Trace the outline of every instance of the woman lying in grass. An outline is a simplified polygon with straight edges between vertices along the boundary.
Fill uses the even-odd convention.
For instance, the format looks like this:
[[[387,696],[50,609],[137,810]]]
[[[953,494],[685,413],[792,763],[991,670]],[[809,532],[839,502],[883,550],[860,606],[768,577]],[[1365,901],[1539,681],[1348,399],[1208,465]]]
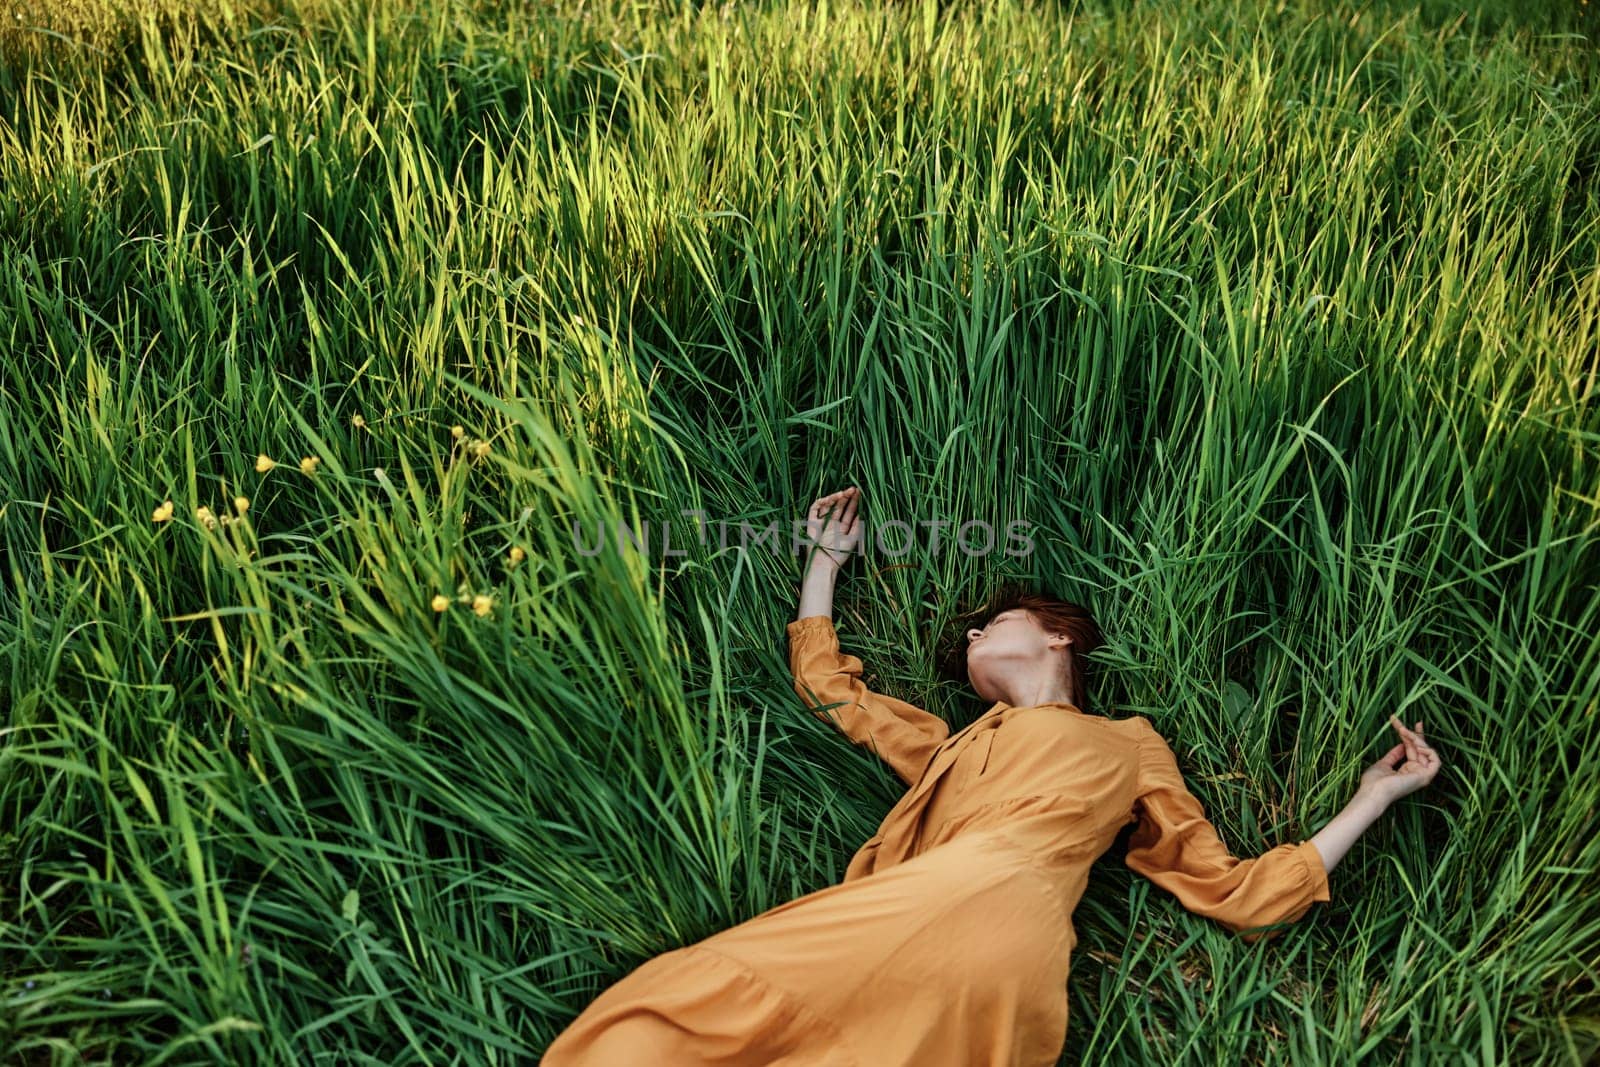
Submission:
[[[861,660],[841,652],[830,615],[837,572],[860,542],[859,491],[853,488],[814,501],[807,522],[816,551],[805,575],[797,618],[788,625],[791,667],[800,697],[858,744],[872,748],[910,787],[851,861],[841,883],[793,900],[719,934],[651,959],[599,996],[548,1048],[544,1064],[644,1064],[943,1065],[1055,1064],[1064,1046],[1068,1012],[1066,986],[1076,935],[1071,919],[1093,862],[1133,822],[1125,863],[1197,912],[1255,942],[1330,898],[1327,876],[1359,834],[1393,801],[1430,783],[1441,765],[1417,723],[1414,732],[1390,717],[1401,741],[1365,771],[1354,797],[1341,813],[1307,841],[1283,844],[1251,860],[1232,856],[1186,787],[1172,749],[1143,716],[1114,720],[1089,713],[1078,656],[1102,642],[1096,624],[1079,605],[1022,594],[967,633],[967,677],[990,709],[954,736],[941,717],[863,686]]]

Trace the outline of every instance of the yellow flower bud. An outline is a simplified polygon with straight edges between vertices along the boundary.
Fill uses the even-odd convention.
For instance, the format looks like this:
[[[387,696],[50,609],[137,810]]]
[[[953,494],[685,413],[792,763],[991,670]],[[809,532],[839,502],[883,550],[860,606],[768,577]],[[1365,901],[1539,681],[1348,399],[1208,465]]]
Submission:
[[[442,613],[448,609],[450,602],[444,595],[435,595],[432,599],[431,604],[432,608],[435,612]]]
[[[462,438],[465,432],[463,426],[458,424],[451,427],[451,434],[453,438],[458,440]]]
[[[480,459],[485,457],[491,452],[491,446],[489,442],[480,440],[475,442],[471,447],[473,454]]]
[[[258,473],[265,473],[276,467],[276,462],[263,453],[258,455],[256,462],[255,468]]]
[[[526,557],[525,551],[519,546],[512,546],[509,552],[510,561],[512,565],[520,564]]]
[[[202,505],[195,509],[195,515],[197,520],[208,529],[214,529],[216,525],[216,519],[214,515],[208,507]]]
[[[152,521],[155,523],[162,523],[170,520],[174,511],[172,501],[168,500],[155,509],[152,515]]]
[[[241,495],[234,497],[233,505],[237,513],[241,515],[247,512],[250,506],[250,502],[247,497]]]
[[[301,459],[300,464],[300,469],[303,474],[312,475],[320,462],[320,457],[308,456]]]
[[[486,595],[481,594],[474,597],[472,603],[473,610],[478,616],[483,617],[489,615],[492,609],[492,598]]]
[[[366,422],[363,416],[357,413],[352,419],[352,425],[357,428],[363,428],[366,426]]]

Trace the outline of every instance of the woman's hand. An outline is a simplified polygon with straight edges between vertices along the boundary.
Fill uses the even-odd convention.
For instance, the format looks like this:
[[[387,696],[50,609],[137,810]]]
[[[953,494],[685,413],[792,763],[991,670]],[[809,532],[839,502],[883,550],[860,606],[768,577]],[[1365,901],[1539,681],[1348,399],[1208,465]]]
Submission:
[[[1422,736],[1422,722],[1418,721],[1414,732],[1408,729],[1391,714],[1390,720],[1401,737],[1401,742],[1392,748],[1363,773],[1358,792],[1379,797],[1386,805],[1429,784],[1439,771],[1441,764],[1437,754]]]
[[[818,553],[812,560],[820,558],[838,566],[846,562],[857,548],[862,538],[863,524],[857,517],[860,494],[859,487],[853,487],[821,497],[813,502],[807,516],[807,536],[810,542],[817,547]]]

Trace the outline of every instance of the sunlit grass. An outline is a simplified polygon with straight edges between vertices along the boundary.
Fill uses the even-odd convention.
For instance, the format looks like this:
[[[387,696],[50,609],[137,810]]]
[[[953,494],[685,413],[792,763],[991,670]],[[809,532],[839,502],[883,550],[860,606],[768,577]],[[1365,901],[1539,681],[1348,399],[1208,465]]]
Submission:
[[[1066,1062],[1591,1062],[1600,1052],[1597,692],[1600,688],[1599,85],[1588,5],[1461,14],[1442,4],[952,4],[306,3],[18,6],[0,41],[0,816],[0,1049],[19,1062],[528,1062],[594,995],[642,961],[832,882],[899,793],[893,774],[801,709],[784,670],[799,558],[697,542],[690,514],[782,530],[820,493],[860,483],[869,521],[1031,523],[1034,553],[870,552],[840,582],[839,629],[879,686],[966,724],[976,698],[938,673],[953,621],[1003,581],[1024,578],[1092,607],[1109,642],[1092,664],[1097,710],[1152,718],[1236,855],[1310,836],[1389,742],[1387,715],[1424,721],[1446,764],[1435,784],[1389,811],[1331,874],[1332,902],[1255,948],[1182,908],[1106,854],[1078,911]],[[595,530],[666,525],[683,555],[583,549]]]

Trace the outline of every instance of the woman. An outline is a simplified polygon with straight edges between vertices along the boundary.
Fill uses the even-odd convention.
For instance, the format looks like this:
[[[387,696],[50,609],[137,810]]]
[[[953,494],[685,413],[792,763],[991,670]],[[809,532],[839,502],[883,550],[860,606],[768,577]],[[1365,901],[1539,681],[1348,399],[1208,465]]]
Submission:
[[[1093,862],[1131,822],[1126,864],[1176,896],[1190,910],[1222,923],[1249,941],[1276,935],[1262,927],[1299,920],[1315,901],[1329,901],[1327,875],[1355,839],[1391,802],[1431,782],[1441,763],[1422,735],[1391,719],[1401,741],[1366,771],[1352,802],[1314,837],[1241,860],[1231,855],[1186,787],[1171,749],[1143,716],[1116,721],[1088,713],[1077,656],[1101,643],[1094,621],[1076,604],[1025,596],[967,633],[966,667],[973,689],[992,707],[954,736],[943,718],[863,686],[861,661],[840,651],[830,614],[838,569],[860,543],[859,490],[854,487],[813,502],[807,530],[817,549],[807,567],[797,618],[787,625],[796,693],[858,744],[874,750],[910,788],[850,862],[843,880],[703,940],[649,960],[599,996],[553,1041],[542,1062],[552,1067],[649,1064],[801,1065],[1050,1065],[1059,1061],[1067,1026],[1066,982],[1076,937],[1071,918]]]

